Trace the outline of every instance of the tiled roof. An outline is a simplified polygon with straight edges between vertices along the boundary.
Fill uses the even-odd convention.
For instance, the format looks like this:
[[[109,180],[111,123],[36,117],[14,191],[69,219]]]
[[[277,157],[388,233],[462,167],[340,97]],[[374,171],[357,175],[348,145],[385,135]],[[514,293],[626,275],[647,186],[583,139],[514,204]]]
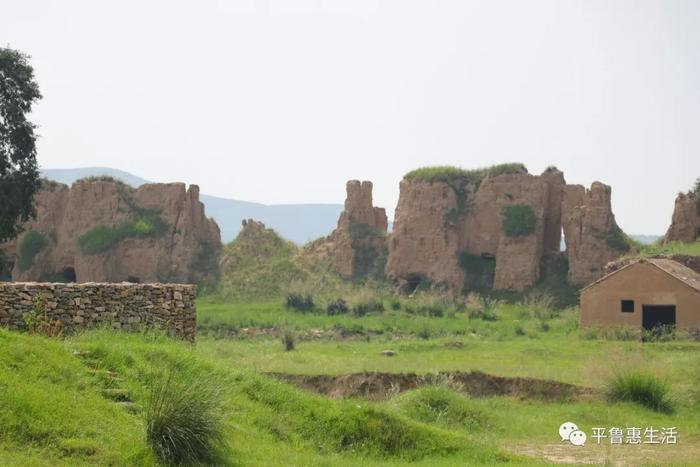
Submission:
[[[669,259],[654,258],[645,260],[661,269],[695,289],[700,291],[700,274],[689,268],[684,265]]]
[[[632,266],[641,263],[648,263],[653,265],[694,289],[700,292],[700,274],[682,264],[669,259],[659,258],[642,258],[628,264],[621,268],[606,275],[585,287],[581,290],[587,289]]]

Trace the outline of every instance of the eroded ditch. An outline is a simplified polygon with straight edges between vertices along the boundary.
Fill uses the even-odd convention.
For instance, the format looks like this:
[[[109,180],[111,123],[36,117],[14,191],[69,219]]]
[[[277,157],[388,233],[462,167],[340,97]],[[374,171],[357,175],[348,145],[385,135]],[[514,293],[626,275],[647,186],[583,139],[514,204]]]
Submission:
[[[367,372],[342,375],[300,375],[281,373],[267,373],[270,375],[303,389],[338,399],[342,398],[357,397],[373,400],[384,400],[402,392],[428,385],[439,384],[446,384],[458,391],[475,397],[508,396],[524,399],[536,399],[550,401],[569,401],[587,399],[595,393],[595,389],[556,381],[532,378],[496,376],[477,371],[469,372],[443,372],[435,374],[421,375],[410,373],[397,373]]]

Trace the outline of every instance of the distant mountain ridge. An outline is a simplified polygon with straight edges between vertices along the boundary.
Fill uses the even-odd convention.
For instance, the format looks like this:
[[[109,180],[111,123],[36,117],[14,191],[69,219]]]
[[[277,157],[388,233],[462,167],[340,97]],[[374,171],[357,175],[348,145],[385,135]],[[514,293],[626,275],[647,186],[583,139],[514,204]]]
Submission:
[[[236,237],[241,229],[242,220],[251,218],[262,222],[277,231],[281,236],[298,244],[302,244],[331,233],[336,226],[338,218],[344,207],[342,204],[298,204],[268,205],[252,202],[217,197],[201,194],[200,199],[205,205],[206,215],[215,219],[220,228],[223,242],[228,243]],[[43,169],[40,174],[45,178],[69,185],[79,179],[92,176],[110,176],[135,187],[152,182],[122,170],[103,167],[88,167],[69,169]]]

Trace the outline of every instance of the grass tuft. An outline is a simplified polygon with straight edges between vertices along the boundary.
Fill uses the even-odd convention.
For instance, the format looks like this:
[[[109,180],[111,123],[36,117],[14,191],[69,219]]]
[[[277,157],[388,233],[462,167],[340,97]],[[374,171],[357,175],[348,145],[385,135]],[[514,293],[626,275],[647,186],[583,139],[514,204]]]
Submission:
[[[611,401],[624,401],[633,402],[658,412],[667,413],[672,413],[674,409],[674,404],[672,399],[669,394],[670,390],[668,383],[661,379],[647,372],[636,371],[632,371],[614,375],[607,383],[605,388],[607,399]]]
[[[186,372],[169,372],[155,378],[151,384],[150,393],[146,402],[146,439],[159,459],[166,464],[189,465],[196,463],[216,461],[222,450],[224,443],[224,425],[221,415],[221,400],[214,380],[204,381],[191,378]]]

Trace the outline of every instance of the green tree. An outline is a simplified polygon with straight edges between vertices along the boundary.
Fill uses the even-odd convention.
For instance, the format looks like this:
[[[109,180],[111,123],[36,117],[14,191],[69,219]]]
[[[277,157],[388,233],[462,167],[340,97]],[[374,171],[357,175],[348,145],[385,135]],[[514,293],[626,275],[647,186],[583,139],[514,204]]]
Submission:
[[[21,230],[21,225],[34,215],[34,207],[33,198],[40,185],[39,174],[36,159],[36,144],[35,125],[26,119],[31,110],[33,103],[42,97],[34,77],[34,70],[28,61],[29,57],[21,52],[7,48],[0,48],[0,241],[4,241],[15,237]]]

